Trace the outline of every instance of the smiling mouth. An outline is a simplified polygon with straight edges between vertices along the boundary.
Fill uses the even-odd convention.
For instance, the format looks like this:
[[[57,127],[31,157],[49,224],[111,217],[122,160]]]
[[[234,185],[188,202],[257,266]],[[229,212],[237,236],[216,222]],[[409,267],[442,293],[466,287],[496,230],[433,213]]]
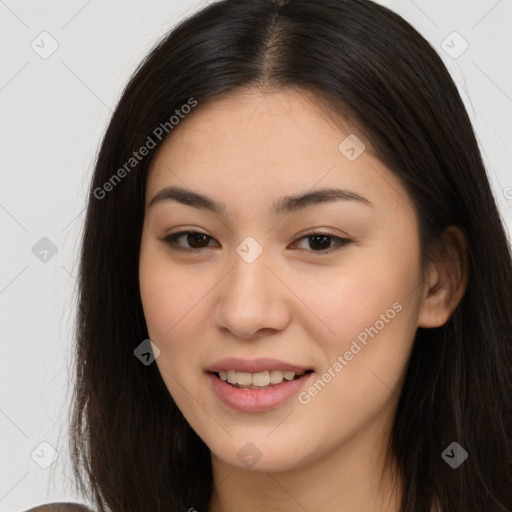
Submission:
[[[210,372],[220,380],[234,388],[249,390],[261,390],[279,386],[288,382],[301,379],[314,372],[310,369],[300,374],[292,372],[284,372],[277,370],[262,372],[254,374],[243,372],[228,371],[218,372]]]

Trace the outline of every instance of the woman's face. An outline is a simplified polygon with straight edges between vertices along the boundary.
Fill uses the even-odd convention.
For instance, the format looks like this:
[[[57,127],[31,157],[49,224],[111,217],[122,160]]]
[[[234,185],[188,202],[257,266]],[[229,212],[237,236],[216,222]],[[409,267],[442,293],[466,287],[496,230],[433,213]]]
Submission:
[[[296,468],[351,446],[358,439],[384,439],[390,427],[416,329],[421,323],[425,288],[420,279],[420,254],[417,219],[408,195],[393,173],[328,120],[305,94],[288,91],[271,93],[249,92],[200,106],[177,126],[159,150],[148,175],[145,214],[140,253],[140,282],[141,296],[150,339],[160,350],[156,363],[169,392],[187,420],[217,458],[232,466],[274,471]],[[237,389],[213,374],[213,370],[229,371],[228,379],[258,384],[285,379],[269,389]],[[314,371],[293,382],[278,370]],[[201,234],[182,235],[166,242],[166,237],[191,230]],[[237,358],[246,361],[221,363],[224,358]],[[208,207],[215,203],[220,205],[217,212]],[[173,194],[170,187],[184,190]],[[209,198],[200,201],[194,194]]]

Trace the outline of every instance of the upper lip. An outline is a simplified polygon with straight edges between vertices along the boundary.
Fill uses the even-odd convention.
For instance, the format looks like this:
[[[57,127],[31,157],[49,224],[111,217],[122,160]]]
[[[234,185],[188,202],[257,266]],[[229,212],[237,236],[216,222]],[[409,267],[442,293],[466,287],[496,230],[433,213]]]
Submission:
[[[299,374],[313,369],[271,358],[258,358],[249,360],[233,357],[218,360],[205,370],[214,373],[221,371],[229,371],[229,370],[241,372],[256,373],[273,370],[292,371]]]

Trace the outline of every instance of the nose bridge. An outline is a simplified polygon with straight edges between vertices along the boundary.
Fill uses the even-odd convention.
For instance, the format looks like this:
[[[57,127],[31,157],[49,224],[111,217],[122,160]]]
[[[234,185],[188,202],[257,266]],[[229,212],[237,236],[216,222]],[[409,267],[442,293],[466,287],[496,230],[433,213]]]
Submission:
[[[218,313],[217,318],[218,325],[228,329],[238,337],[250,337],[259,330],[268,328],[281,329],[286,325],[287,320],[286,307],[284,303],[282,294],[284,290],[280,289],[279,282],[268,268],[269,263],[270,251],[266,250],[253,237],[247,237],[237,247],[229,262],[231,270],[227,276],[217,298]]]
[[[235,249],[231,259],[232,269],[230,280],[228,287],[228,291],[232,291],[236,297],[239,293],[247,299],[252,298],[253,301],[261,300],[266,293],[269,283],[268,279],[271,274],[267,267],[270,251],[266,249],[253,237],[246,237]]]

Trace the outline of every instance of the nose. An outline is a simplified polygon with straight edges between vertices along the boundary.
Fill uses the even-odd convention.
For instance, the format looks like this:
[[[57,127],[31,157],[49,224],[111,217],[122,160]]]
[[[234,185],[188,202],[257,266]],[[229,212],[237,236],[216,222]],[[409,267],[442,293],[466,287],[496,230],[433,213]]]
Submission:
[[[216,308],[216,323],[219,328],[230,332],[232,336],[241,339],[253,339],[264,336],[268,336],[271,332],[284,330],[290,321],[290,313],[289,292],[286,287],[276,275],[277,271],[271,267],[264,251],[253,263],[248,263],[236,254],[232,260],[232,268],[228,274],[217,287],[215,300]]]

